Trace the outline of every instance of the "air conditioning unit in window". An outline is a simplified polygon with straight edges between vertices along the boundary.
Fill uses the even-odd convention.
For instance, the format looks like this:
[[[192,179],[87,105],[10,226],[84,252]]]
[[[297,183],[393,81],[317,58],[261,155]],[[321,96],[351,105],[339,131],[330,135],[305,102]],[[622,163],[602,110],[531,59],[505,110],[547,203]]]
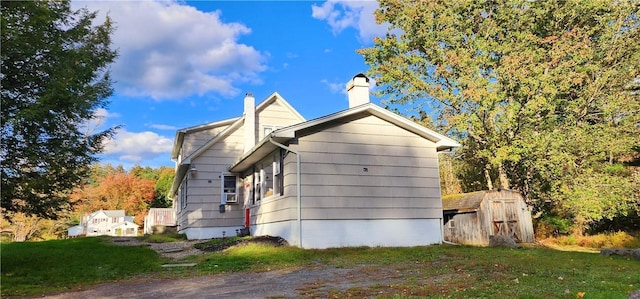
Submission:
[[[238,201],[237,197],[235,193],[226,193],[224,194],[226,201],[226,203],[237,203]]]

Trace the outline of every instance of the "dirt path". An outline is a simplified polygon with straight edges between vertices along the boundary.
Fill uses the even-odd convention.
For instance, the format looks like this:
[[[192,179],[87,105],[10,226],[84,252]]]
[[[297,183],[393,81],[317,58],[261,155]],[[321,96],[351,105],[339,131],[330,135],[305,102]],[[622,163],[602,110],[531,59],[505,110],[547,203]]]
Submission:
[[[362,269],[329,268],[321,266],[296,269],[281,270],[258,273],[236,273],[177,279],[150,279],[140,278],[127,282],[105,283],[94,286],[89,289],[46,296],[40,298],[151,298],[155,299],[168,298],[279,298],[328,297],[331,291],[347,289],[356,286],[366,286],[394,281],[394,279],[385,275],[363,275]]]
[[[321,298],[329,297],[332,291],[346,290],[353,287],[392,283],[401,280],[397,276],[380,269],[372,269],[366,266],[362,266],[350,269],[330,267],[320,264],[316,264],[301,268],[296,268],[256,273],[249,272],[220,274],[186,278],[164,279],[140,276],[129,281],[111,282],[95,285],[76,291],[42,296],[38,298],[151,298],[155,299],[168,298]],[[205,253],[192,247],[203,240],[168,243],[143,243],[134,238],[115,238],[111,240],[116,244],[124,246],[149,246],[165,257],[172,259],[179,259],[187,255]]]

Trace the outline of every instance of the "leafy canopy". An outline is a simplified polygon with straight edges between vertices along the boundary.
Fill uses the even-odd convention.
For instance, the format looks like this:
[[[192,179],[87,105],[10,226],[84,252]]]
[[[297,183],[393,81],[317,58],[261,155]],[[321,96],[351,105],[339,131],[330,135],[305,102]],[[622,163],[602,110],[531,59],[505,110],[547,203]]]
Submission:
[[[110,38],[113,28],[109,18],[102,25],[92,26],[96,13],[85,10],[71,11],[69,1],[1,1],[1,50],[2,67],[0,75],[2,82],[1,93],[1,128],[0,157],[2,161],[1,182],[2,193],[1,205],[4,212],[19,212],[54,219],[58,212],[68,207],[68,192],[86,176],[89,165],[97,159],[93,155],[100,152],[103,139],[111,134],[112,130],[95,133],[85,131],[82,125],[91,119],[94,111],[107,105],[107,98],[113,93],[107,66],[116,58],[116,52],[110,48],[111,42]]]
[[[640,3],[636,1],[470,1],[419,1],[381,0],[376,16],[378,22],[390,24],[390,31],[385,37],[376,38],[374,47],[359,50],[371,68],[369,73],[380,86],[379,92],[390,104],[414,106],[415,110],[432,112],[439,128],[455,136],[463,142],[462,161],[474,165],[465,169],[484,172],[488,188],[496,177],[499,187],[520,190],[537,209],[558,209],[559,213],[579,221],[584,225],[602,218],[610,218],[637,210],[638,199],[633,197],[633,180],[603,172],[604,166],[629,160],[640,141],[640,95],[637,91],[640,75]],[[589,207],[578,208],[579,203],[586,203]]]

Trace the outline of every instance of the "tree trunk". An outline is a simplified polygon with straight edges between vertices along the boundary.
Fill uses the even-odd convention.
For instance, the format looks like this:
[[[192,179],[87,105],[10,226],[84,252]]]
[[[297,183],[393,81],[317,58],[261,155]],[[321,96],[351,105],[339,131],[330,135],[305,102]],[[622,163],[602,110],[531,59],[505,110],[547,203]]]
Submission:
[[[492,181],[490,174],[490,165],[486,163],[484,171],[485,178],[487,182],[488,191],[489,190],[493,190],[493,186]]]
[[[510,184],[502,163],[501,162],[498,166],[499,177],[500,185],[500,189],[506,189],[506,190],[510,189]]]

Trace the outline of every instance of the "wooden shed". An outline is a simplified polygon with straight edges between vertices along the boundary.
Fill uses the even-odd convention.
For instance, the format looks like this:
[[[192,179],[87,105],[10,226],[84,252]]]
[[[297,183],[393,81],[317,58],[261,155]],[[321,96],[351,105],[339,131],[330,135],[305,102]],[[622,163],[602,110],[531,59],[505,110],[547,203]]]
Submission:
[[[495,190],[493,191],[481,191],[470,193],[450,195],[442,198],[443,205],[444,239],[449,242],[473,245],[489,245],[489,235],[503,235],[511,237],[516,243],[534,243],[534,236],[531,213],[521,194],[515,191],[507,190]]]

